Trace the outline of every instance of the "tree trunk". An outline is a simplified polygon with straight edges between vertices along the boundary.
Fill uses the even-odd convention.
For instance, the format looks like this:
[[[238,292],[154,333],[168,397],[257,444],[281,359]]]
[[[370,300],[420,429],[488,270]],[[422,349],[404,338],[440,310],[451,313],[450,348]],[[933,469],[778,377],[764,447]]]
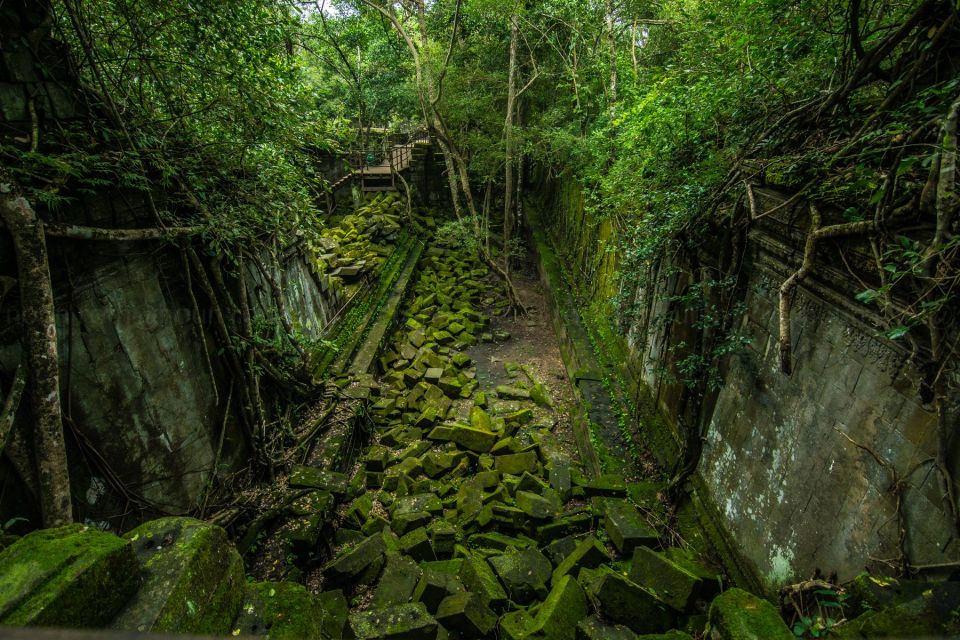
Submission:
[[[517,17],[514,13],[510,19],[511,28],[508,75],[507,98],[504,130],[505,150],[504,214],[503,219],[503,252],[504,270],[509,276],[510,270],[510,245],[513,223],[513,178],[514,160],[513,137],[513,124],[516,93],[516,79],[518,24]]]
[[[618,87],[617,60],[616,39],[613,0],[606,0],[606,8],[605,12],[607,37],[609,52],[610,77],[609,80],[609,113],[611,124],[616,114],[616,107]]]
[[[30,397],[35,423],[35,445],[41,507],[45,528],[72,523],[72,504],[60,402],[59,371],[54,305],[43,225],[26,199],[13,194],[11,185],[0,185],[0,216],[12,236],[17,256],[23,327],[23,344],[29,372]]]

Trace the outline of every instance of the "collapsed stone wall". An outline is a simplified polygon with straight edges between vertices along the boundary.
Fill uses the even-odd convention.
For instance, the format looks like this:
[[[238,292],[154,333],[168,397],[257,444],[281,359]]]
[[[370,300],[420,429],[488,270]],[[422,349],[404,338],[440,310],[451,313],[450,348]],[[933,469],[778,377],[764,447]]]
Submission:
[[[892,568],[877,559],[897,559],[899,528],[890,472],[856,443],[870,448],[888,461],[909,484],[903,496],[907,553],[914,564],[946,563],[960,557],[935,473],[929,463],[936,450],[936,414],[919,397],[921,374],[902,345],[881,336],[879,318],[854,299],[858,285],[835,252],[825,256],[795,294],[792,317],[794,372],[788,376],[779,371],[777,288],[799,265],[807,221],[802,204],[780,208],[754,226],[747,235],[742,284],[737,294],[744,310],[733,323],[750,343],[720,363],[720,384],[693,411],[691,396],[677,380],[678,361],[698,331],[670,297],[684,292],[687,282],[680,265],[664,258],[649,290],[617,280],[617,243],[611,240],[607,221],[596,220],[584,208],[580,187],[571,176],[543,180],[539,186],[544,218],[580,306],[581,316],[619,362],[618,377],[635,412],[630,428],[638,440],[654,444],[657,456],[666,466],[675,462],[680,449],[679,425],[692,414],[709,424],[694,487],[762,585],[770,589],[810,576],[818,569],[848,580],[865,567],[888,573]],[[718,238],[700,259],[703,264],[717,265],[735,240]],[[782,203],[785,198],[769,190],[757,195],[764,212]],[[615,306],[610,300],[617,293],[627,306]]]

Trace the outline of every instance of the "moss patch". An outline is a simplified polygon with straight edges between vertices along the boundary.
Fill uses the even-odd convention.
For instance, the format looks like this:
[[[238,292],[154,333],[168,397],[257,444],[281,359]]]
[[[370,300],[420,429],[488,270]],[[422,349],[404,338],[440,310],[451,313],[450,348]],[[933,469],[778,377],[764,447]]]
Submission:
[[[740,589],[735,588],[727,591],[714,600],[709,611],[709,621],[712,637],[718,640],[788,640],[794,637],[781,618],[775,607],[767,601]]]
[[[302,585],[286,582],[264,582],[249,585],[246,590],[241,608],[233,627],[233,634],[267,636],[275,640],[309,638],[319,637],[323,618],[323,612],[315,598],[309,594]]]
[[[133,544],[142,568],[145,583],[114,622],[113,628],[141,631],[210,634],[227,634],[240,605],[245,588],[242,560],[222,529],[190,518],[173,517],[151,521],[132,531],[126,536]]]
[[[96,627],[108,623],[134,593],[139,583],[138,563],[130,543],[122,538],[77,524],[30,533],[0,553],[0,624],[18,626]]]

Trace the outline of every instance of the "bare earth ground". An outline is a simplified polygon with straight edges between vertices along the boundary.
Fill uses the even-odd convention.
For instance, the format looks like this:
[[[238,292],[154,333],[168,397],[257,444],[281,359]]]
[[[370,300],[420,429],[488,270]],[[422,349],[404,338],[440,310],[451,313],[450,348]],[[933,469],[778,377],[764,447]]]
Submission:
[[[465,352],[475,360],[478,381],[481,389],[491,390],[498,384],[516,384],[503,367],[506,362],[527,366],[537,380],[548,387],[555,409],[556,426],[552,432],[563,452],[572,459],[577,459],[576,446],[572,431],[570,412],[575,400],[560,352],[558,340],[549,316],[549,310],[542,285],[533,266],[526,264],[513,273],[514,284],[528,312],[527,316],[492,316],[491,321],[491,332],[500,329],[510,333],[511,338],[501,343],[480,343]]]

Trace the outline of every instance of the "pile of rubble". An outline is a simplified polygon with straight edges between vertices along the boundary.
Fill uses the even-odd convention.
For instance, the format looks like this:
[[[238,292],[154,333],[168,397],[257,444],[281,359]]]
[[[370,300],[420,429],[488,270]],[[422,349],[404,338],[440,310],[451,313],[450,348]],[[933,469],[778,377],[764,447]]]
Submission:
[[[431,247],[404,322],[380,360],[383,371],[371,408],[377,428],[355,478],[363,478],[364,492],[341,507],[336,556],[323,567],[324,589],[340,591],[352,606],[344,633],[367,639],[408,638],[635,638],[636,634],[664,633],[679,627],[696,633],[706,625],[706,603],[720,592],[718,574],[679,548],[658,550],[660,538],[630,498],[656,502],[655,489],[641,483],[629,488],[622,477],[610,474],[589,480],[552,435],[554,418],[549,389],[521,367],[506,365],[514,382],[488,390],[479,387],[473,362],[464,351],[479,341],[510,338],[491,334],[488,319],[478,309],[493,296],[488,270],[465,253]],[[787,631],[773,607],[758,600],[754,616],[770,617],[775,630]],[[316,488],[350,493],[345,475],[334,488],[329,480],[316,483]],[[669,638],[691,637],[675,630]],[[713,609],[723,611],[722,599]]]
[[[405,206],[397,194],[393,192],[382,192],[372,196],[350,214],[334,220],[323,231],[316,250],[317,270],[329,278],[337,278],[347,284],[356,283],[369,273],[373,272],[391,252],[399,237],[402,228]]]

